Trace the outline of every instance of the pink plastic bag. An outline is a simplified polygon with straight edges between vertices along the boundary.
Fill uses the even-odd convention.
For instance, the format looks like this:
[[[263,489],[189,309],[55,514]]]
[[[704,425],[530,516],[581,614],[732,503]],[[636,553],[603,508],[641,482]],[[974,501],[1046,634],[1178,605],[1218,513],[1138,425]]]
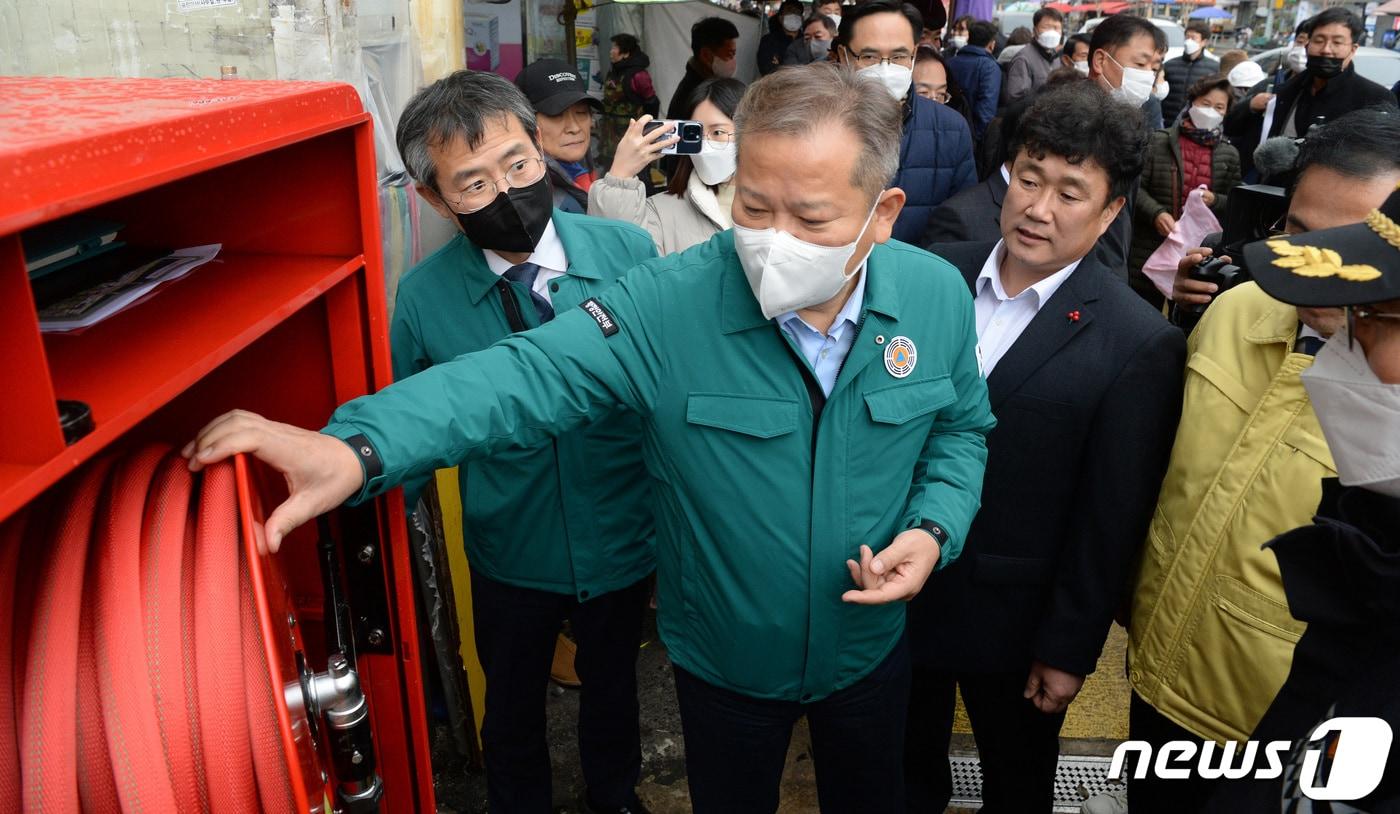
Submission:
[[[1189,194],[1181,216],[1170,234],[1144,264],[1142,271],[1165,297],[1171,298],[1174,280],[1179,263],[1189,248],[1199,247],[1204,236],[1222,230],[1218,220],[1203,200],[1203,193],[1206,188],[1203,184]]]

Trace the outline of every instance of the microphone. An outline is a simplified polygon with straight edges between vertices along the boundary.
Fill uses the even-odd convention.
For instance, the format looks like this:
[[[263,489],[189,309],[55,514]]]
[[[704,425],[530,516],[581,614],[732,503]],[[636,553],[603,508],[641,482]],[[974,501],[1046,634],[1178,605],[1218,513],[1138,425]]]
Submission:
[[[1300,140],[1287,137],[1273,137],[1262,142],[1254,152],[1254,162],[1262,180],[1289,174],[1294,170],[1296,161],[1300,151]]]

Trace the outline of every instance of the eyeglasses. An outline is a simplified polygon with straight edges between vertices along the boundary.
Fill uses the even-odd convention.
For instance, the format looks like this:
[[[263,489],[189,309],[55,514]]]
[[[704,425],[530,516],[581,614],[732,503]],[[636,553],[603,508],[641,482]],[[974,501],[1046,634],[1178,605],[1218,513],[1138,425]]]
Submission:
[[[848,48],[847,50],[858,69],[868,68],[882,63],[886,63],[908,68],[912,67],[914,60],[914,54],[899,54],[888,57],[868,53],[856,54]]]
[[[1352,349],[1355,336],[1355,329],[1358,322],[1367,322],[1373,320],[1383,320],[1400,321],[1400,313],[1391,313],[1378,311],[1366,306],[1352,306],[1345,309],[1346,313],[1348,334],[1348,348]]]
[[[495,180],[480,179],[471,183],[453,195],[444,195],[444,199],[456,210],[464,214],[470,214],[487,206],[499,195],[500,189],[497,182],[504,179],[511,188],[518,188],[532,185],[540,180],[546,172],[546,165],[543,159],[536,157],[519,159],[511,163],[503,177]]]
[[[709,141],[716,144],[729,144],[735,140],[735,133],[718,127],[706,131],[705,140]]]
[[[945,91],[940,91],[923,94],[927,98],[945,105],[950,101],[951,95]]]

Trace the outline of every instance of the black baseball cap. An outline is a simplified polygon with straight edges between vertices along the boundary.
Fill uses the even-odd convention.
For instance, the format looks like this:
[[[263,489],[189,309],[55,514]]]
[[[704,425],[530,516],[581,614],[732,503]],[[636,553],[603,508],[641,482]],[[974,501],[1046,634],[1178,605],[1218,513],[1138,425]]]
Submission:
[[[1304,306],[1355,306],[1400,299],[1400,187],[1397,187],[1378,210],[1372,210],[1364,222],[1253,243],[1245,247],[1246,261],[1253,277],[1270,296],[1286,303]]]
[[[587,94],[587,83],[573,66],[562,60],[546,58],[536,61],[524,67],[516,77],[515,83],[526,96],[537,113],[554,116],[559,115],[579,101],[586,101],[598,111],[602,110],[602,101]]]

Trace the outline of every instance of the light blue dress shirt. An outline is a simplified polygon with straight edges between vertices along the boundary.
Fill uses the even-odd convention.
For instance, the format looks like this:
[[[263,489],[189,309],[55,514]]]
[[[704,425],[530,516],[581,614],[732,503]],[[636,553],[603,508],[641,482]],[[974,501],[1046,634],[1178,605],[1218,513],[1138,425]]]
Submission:
[[[865,285],[865,269],[862,265],[859,278],[844,306],[836,316],[828,333],[823,334],[808,324],[793,310],[777,317],[778,323],[787,335],[791,337],[809,363],[824,394],[830,396],[842,365],[854,343],[856,330],[863,305]]]

